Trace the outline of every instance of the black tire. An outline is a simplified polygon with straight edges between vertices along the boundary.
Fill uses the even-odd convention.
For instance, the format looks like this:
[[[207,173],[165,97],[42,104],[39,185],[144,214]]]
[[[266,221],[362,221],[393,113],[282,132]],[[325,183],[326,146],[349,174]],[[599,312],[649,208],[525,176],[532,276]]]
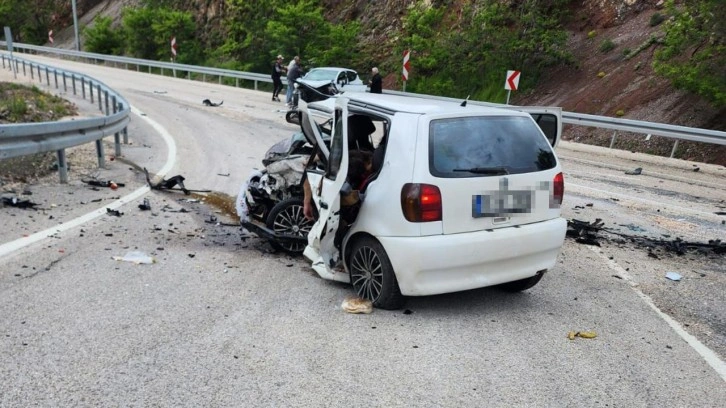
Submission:
[[[274,206],[267,217],[266,226],[274,232],[305,237],[307,236],[314,222],[305,218],[303,211],[303,199],[298,197],[292,197],[279,202]],[[290,241],[278,242],[270,239],[271,245],[276,249],[285,251],[294,254],[299,254],[303,252],[307,244],[306,242]]]
[[[542,278],[547,270],[541,270],[543,271],[538,271],[536,275],[529,278],[524,279],[506,283],[500,285],[499,287],[504,290],[508,292],[518,292],[526,290],[531,288],[537,284]]]
[[[374,239],[366,236],[358,239],[353,243],[348,260],[349,271],[352,285],[358,296],[372,301],[373,305],[378,308],[391,310],[400,309],[406,303],[406,298],[402,295],[391,263],[382,245]]]

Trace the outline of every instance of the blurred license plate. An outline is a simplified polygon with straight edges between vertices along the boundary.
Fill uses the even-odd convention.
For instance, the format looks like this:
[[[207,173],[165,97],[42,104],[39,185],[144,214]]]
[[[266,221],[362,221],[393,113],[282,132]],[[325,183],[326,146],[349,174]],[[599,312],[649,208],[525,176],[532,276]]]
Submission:
[[[512,190],[499,192],[486,195],[472,195],[472,215],[474,218],[485,217],[493,217],[504,216],[510,214],[521,214],[531,212],[532,206],[532,191],[526,190],[523,191]]]

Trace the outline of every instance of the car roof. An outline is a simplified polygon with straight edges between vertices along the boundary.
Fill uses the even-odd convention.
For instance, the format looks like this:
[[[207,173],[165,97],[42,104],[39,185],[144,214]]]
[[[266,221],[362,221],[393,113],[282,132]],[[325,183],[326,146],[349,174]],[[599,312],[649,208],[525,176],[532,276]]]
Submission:
[[[398,95],[370,93],[366,92],[345,92],[339,96],[347,98],[355,105],[361,105],[391,112],[402,112],[418,114],[440,114],[444,115],[450,113],[475,113],[489,115],[526,116],[529,114],[523,112],[507,109],[470,104],[464,107],[461,106],[461,102],[456,102]],[[335,105],[335,98],[330,98],[326,100],[309,104],[310,108],[322,111],[332,112]]]
[[[337,70],[354,71],[355,73],[355,70],[347,68],[339,67],[316,67],[310,69],[311,71],[314,70]]]

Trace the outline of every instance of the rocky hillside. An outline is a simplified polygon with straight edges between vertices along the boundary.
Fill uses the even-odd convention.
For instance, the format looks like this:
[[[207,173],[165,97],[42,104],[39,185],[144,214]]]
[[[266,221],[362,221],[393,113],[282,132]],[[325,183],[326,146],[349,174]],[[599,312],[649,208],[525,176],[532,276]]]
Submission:
[[[664,13],[662,0],[573,0],[570,17],[565,27],[569,34],[569,48],[574,57],[574,64],[550,69],[534,89],[522,89],[512,94],[511,104],[560,106],[566,111],[610,116],[720,130],[726,130],[726,106],[715,107],[700,98],[673,88],[668,81],[654,74],[652,67],[653,57],[658,44],[650,39],[661,35],[662,26],[649,24],[654,13]],[[350,1],[321,0],[327,18],[333,22],[358,20],[363,28],[360,43],[373,65],[399,67],[399,55],[392,55],[406,10],[413,0],[393,1],[354,0]],[[182,0],[177,3],[185,9],[194,11],[202,35],[217,30],[224,30],[225,0]],[[98,14],[119,18],[122,7],[139,5],[140,0],[77,0],[82,25],[91,23]],[[616,148],[669,155],[674,143],[670,140],[654,137],[647,140],[641,135],[618,134]],[[680,143],[677,157],[726,165],[726,147],[702,144]],[[565,138],[585,142],[609,145],[612,132],[574,127],[566,130]],[[448,8],[455,18],[467,18],[461,15],[463,0],[447,1]],[[397,67],[387,75],[385,86],[395,88],[399,74]],[[71,28],[59,33],[61,42],[64,38],[70,49],[73,34]],[[607,41],[612,43],[611,49],[603,51],[602,43]],[[427,0],[435,5],[441,1]],[[412,61],[414,75],[416,61]],[[527,76],[526,68],[521,75]]]

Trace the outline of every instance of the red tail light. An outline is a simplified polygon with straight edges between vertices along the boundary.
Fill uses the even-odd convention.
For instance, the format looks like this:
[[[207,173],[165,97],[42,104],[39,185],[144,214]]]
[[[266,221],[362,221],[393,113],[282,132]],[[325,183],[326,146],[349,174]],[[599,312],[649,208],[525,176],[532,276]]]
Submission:
[[[564,178],[563,173],[560,172],[554,177],[553,182],[553,200],[557,205],[561,205],[563,200],[564,192]]]
[[[419,222],[442,221],[442,202],[440,190],[437,186],[426,184],[408,183],[403,186],[401,193],[401,204],[404,217],[411,222]]]

